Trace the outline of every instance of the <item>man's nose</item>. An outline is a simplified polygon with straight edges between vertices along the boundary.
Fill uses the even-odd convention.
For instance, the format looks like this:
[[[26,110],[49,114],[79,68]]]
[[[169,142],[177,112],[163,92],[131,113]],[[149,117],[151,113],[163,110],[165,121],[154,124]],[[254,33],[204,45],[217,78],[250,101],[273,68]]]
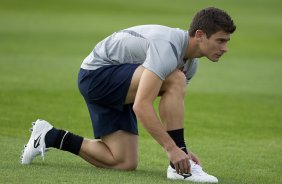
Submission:
[[[226,52],[228,51],[227,44],[224,44],[221,49],[221,51]]]

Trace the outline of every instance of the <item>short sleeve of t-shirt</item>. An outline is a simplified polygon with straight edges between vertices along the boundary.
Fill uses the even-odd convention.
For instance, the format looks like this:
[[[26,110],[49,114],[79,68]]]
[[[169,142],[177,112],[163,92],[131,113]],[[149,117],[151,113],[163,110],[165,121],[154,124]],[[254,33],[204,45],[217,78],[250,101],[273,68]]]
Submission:
[[[147,56],[143,64],[144,67],[156,74],[156,75],[160,77],[160,79],[165,80],[165,78],[177,68],[177,52],[173,44],[168,41],[162,40],[152,40],[149,45],[149,47],[147,51]]]

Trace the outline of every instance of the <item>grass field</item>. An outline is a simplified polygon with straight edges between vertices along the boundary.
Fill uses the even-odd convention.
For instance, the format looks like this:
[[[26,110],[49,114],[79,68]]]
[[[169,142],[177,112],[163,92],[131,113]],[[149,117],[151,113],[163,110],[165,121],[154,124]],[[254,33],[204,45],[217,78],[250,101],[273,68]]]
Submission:
[[[140,125],[139,148],[139,166],[136,172],[126,172],[94,168],[78,157],[56,150],[48,152],[43,162],[39,157],[30,166],[22,166],[18,161],[23,144],[27,142],[32,121],[38,118],[46,119],[58,127],[66,129],[89,138],[93,137],[89,115],[83,100],[78,91],[76,83],[77,74],[80,64],[98,41],[113,32],[131,26],[141,24],[161,24],[186,29],[194,13],[200,9],[209,6],[215,6],[227,10],[234,19],[238,29],[231,39],[229,47],[230,52],[218,63],[211,63],[205,59],[201,60],[199,69],[188,90],[186,101],[186,112],[185,116],[186,138],[190,148],[199,156],[205,169],[219,178],[220,183],[225,184],[275,184],[282,183],[282,79],[281,45],[282,41],[282,2],[278,0],[219,1],[191,1],[147,0],[137,1],[121,0],[117,1],[103,0],[58,0],[40,1],[0,0],[0,146],[0,183],[169,183],[182,183],[184,182],[166,180],[166,168],[168,164],[165,153]]]

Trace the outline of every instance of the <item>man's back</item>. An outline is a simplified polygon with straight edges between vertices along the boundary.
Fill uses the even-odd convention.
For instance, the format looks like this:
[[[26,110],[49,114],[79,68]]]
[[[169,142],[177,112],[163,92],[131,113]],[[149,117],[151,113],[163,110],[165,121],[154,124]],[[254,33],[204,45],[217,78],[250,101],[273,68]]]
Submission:
[[[89,70],[94,70],[106,65],[115,65],[127,63],[143,64],[144,67],[149,69],[158,75],[163,80],[173,71],[177,68],[180,68],[184,66],[183,57],[187,46],[188,36],[188,32],[177,28],[172,28],[159,25],[142,25],[128,28],[114,33],[97,44],[93,51],[86,57],[81,66],[81,68]]]

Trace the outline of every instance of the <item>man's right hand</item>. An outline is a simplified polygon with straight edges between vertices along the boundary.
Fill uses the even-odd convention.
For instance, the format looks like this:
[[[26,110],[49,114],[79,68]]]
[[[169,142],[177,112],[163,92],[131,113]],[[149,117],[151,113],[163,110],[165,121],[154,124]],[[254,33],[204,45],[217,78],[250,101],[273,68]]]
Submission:
[[[186,174],[191,172],[190,159],[189,155],[187,154],[182,150],[176,146],[175,146],[169,150],[167,150],[168,157],[169,159],[173,164],[175,168],[176,172],[181,174],[186,173]]]

